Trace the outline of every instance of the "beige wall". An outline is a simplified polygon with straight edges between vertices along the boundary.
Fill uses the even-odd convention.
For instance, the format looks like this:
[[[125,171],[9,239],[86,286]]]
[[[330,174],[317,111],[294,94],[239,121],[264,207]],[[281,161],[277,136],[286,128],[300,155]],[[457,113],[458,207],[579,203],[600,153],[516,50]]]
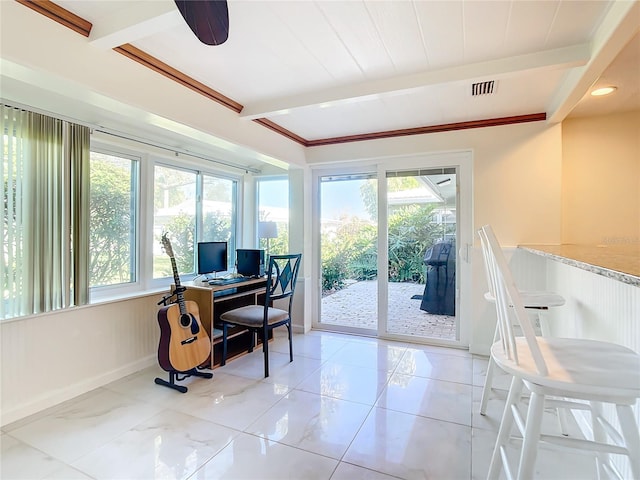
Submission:
[[[583,244],[640,243],[640,110],[621,114],[593,117],[570,119],[563,122],[562,147],[562,243]]]

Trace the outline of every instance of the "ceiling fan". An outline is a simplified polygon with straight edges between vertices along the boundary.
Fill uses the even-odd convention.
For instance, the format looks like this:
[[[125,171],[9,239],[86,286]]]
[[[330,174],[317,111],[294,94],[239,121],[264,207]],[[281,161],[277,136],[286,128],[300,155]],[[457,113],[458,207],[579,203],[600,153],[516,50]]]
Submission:
[[[226,0],[174,0],[177,7],[185,21],[196,36],[201,42],[207,45],[219,45],[223,43],[227,40],[229,31],[229,25],[228,6]]]

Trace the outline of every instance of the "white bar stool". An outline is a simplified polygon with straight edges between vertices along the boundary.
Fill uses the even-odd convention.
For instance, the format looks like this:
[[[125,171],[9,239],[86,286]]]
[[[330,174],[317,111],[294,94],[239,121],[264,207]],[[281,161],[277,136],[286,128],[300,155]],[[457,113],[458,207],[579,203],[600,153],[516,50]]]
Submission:
[[[607,469],[611,454],[628,456],[631,478],[640,479],[640,435],[632,407],[640,397],[640,355],[629,348],[611,343],[585,339],[546,337],[536,336],[532,325],[496,237],[489,225],[481,228],[488,245],[488,264],[490,277],[495,293],[501,339],[492,346],[491,354],[497,366],[513,376],[490,465],[488,479],[498,478],[502,469],[508,479],[532,479],[539,444],[594,453],[595,462],[599,478]],[[567,399],[560,402],[563,408],[590,410],[595,440],[552,435],[541,432],[543,409],[549,397],[559,397]],[[514,470],[507,460],[507,448],[510,443],[512,427],[515,423],[522,436],[518,465]],[[619,429],[604,418],[602,404],[613,404],[618,417]],[[526,417],[521,411],[522,406],[521,397],[523,389],[531,393]],[[516,336],[513,329],[514,320],[520,326],[523,336]]]
[[[541,315],[551,308],[564,305],[566,300],[560,295],[552,292],[536,291],[520,291],[520,293],[525,309],[535,315],[542,336],[548,336],[549,334],[546,316]],[[485,415],[489,397],[492,390],[493,381],[495,370],[495,363],[490,356],[485,378],[480,405],[479,411],[481,415]],[[489,289],[484,296],[488,302],[495,304],[495,292],[491,282],[486,259],[488,253],[486,250],[488,246],[481,229],[478,233],[481,239],[481,243],[485,260],[485,272]],[[563,434],[567,435],[568,431],[565,417],[560,411],[558,416]],[[499,326],[497,322],[494,335],[493,344],[499,340]]]

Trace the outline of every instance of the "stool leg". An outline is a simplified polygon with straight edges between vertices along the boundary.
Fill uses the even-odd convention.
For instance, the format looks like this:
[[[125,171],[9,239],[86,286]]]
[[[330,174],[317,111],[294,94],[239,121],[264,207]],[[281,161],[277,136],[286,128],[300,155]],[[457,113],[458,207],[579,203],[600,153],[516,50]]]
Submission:
[[[488,365],[484,384],[483,388],[481,401],[479,410],[481,415],[486,415],[486,409],[488,401],[489,396],[492,388],[493,376],[495,367],[495,363],[492,356],[491,358],[490,356]]]
[[[529,479],[533,478],[535,462],[540,437],[542,418],[544,410],[544,395],[535,392],[531,392],[526,421],[526,425],[523,440],[517,477],[519,479]]]
[[[484,384],[483,389],[480,407],[480,414],[485,415],[489,396],[492,388],[493,378],[495,367],[495,363],[492,356],[490,355]],[[497,342],[500,339],[499,328],[497,324],[494,332],[493,343]]]
[[[569,436],[568,418],[569,412],[567,409],[561,408],[557,408],[557,414],[561,432],[563,436]]]
[[[498,479],[502,462],[502,451],[508,444],[514,419],[512,410],[512,406],[515,406],[519,402],[523,386],[521,379],[513,377],[504,409],[496,442],[493,452],[487,476],[487,479]]]
[[[603,416],[603,406],[601,402],[590,402],[591,410],[591,416],[594,441],[604,443],[607,441],[607,435],[603,427],[598,418]],[[598,474],[598,478],[607,478],[603,465],[607,464],[610,456],[604,452],[596,452],[596,463]]]
[[[624,438],[627,450],[629,451],[629,460],[631,468],[632,478],[640,478],[640,434],[633,411],[629,405],[616,405],[616,407],[622,434]]]
[[[545,337],[549,337],[550,333],[547,320],[544,314],[548,312],[547,308],[542,309],[536,309],[536,322],[539,326],[541,336]],[[569,426],[568,417],[569,413],[567,409],[561,408],[557,408],[557,416],[560,428],[562,435],[567,436],[569,435]]]

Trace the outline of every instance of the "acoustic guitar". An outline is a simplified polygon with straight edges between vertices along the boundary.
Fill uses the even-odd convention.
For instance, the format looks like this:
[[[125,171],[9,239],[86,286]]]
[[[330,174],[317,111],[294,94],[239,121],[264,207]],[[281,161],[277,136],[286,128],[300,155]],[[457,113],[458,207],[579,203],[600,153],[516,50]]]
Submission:
[[[158,321],[161,332],[158,350],[158,360],[161,367],[166,371],[187,372],[204,363],[210,354],[211,346],[209,337],[200,322],[198,304],[193,301],[185,301],[183,293],[186,289],[181,286],[173,250],[166,233],[162,237],[162,244],[171,261],[175,285],[176,303],[164,306],[158,311]]]

